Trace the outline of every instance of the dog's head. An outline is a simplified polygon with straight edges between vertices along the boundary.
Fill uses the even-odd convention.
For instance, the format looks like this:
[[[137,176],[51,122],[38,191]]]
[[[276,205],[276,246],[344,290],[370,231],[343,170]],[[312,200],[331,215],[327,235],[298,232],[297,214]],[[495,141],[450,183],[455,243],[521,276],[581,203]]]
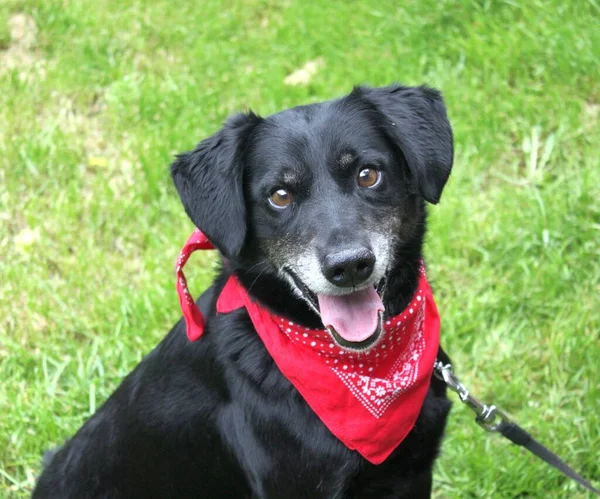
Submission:
[[[437,204],[450,173],[453,160],[453,141],[442,98],[437,91],[424,87],[391,86],[383,88],[359,87],[342,99],[297,107],[263,119],[252,113],[235,115],[217,133],[200,143],[194,151],[179,156],[172,166],[173,179],[188,215],[230,262],[241,278],[252,285],[259,280],[267,286],[280,285],[269,290],[275,303],[282,293],[319,316],[339,344],[347,348],[363,349],[373,344],[380,334],[383,305],[380,297],[388,272],[398,265],[398,248],[423,226],[424,220],[423,200]]]

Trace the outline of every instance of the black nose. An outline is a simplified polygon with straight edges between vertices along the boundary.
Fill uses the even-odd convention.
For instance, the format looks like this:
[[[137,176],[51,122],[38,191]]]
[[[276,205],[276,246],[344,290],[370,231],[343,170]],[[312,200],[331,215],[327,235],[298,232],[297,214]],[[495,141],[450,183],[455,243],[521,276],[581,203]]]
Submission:
[[[358,249],[350,249],[328,254],[324,259],[322,266],[322,272],[329,281],[339,287],[351,287],[359,285],[367,279],[372,273],[375,262],[375,256],[371,251],[365,248]]]

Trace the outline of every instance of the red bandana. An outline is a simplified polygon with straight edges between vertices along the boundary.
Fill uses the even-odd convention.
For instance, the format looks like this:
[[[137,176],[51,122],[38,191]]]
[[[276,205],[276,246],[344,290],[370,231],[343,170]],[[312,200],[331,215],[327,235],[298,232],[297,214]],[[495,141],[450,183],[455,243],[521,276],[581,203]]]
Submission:
[[[373,465],[382,463],[402,441],[414,426],[427,393],[439,344],[439,316],[423,267],[419,283],[413,299],[402,313],[385,321],[383,334],[377,344],[366,352],[359,353],[339,348],[326,329],[309,329],[272,314],[251,299],[236,277],[231,276],[217,300],[217,313],[227,313],[245,306],[257,332],[282,373],[291,382],[329,430],[350,449],[356,450]],[[204,319],[189,292],[182,269],[192,252],[201,249],[214,249],[206,237],[196,228],[182,250],[177,262],[177,289],[190,340],[195,341],[203,335]]]

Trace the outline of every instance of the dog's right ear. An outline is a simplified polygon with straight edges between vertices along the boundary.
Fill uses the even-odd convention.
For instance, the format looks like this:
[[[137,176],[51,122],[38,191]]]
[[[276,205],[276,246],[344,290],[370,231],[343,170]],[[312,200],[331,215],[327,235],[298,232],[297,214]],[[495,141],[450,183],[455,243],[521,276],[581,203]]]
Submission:
[[[442,191],[449,177],[453,163],[453,135],[441,94],[435,90],[424,86],[418,87],[407,87],[400,85],[392,85],[387,87],[377,88],[357,87],[351,95],[357,95],[370,102],[378,114],[378,120],[383,131],[402,153],[417,187],[424,199],[434,204],[439,201]]]
[[[243,190],[243,165],[241,153],[251,131],[262,119],[251,112],[237,115],[228,120],[222,129],[200,143],[193,151],[178,155],[171,167],[171,173],[173,181],[188,215],[193,222],[226,257],[231,258],[237,256],[243,247],[246,233],[246,211]]]

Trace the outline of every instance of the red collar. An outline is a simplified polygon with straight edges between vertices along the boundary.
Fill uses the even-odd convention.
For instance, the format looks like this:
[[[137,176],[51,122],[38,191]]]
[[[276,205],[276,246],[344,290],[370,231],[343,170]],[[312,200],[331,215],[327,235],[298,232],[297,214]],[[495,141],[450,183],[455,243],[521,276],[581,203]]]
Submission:
[[[357,353],[339,348],[325,329],[309,329],[272,314],[251,299],[247,292],[234,276],[228,280],[217,301],[217,313],[227,313],[239,308],[245,307],[261,340],[283,374],[291,382],[329,430],[350,449],[356,450],[371,463],[380,465],[402,441],[414,426],[427,393],[439,344],[439,315],[424,271],[422,267],[419,283],[413,299],[403,312],[385,320],[384,331],[378,343],[365,353]],[[204,318],[190,295],[182,269],[192,252],[201,249],[214,249],[207,238],[197,228],[182,250],[177,263],[177,288],[189,338],[193,342],[203,336]]]

